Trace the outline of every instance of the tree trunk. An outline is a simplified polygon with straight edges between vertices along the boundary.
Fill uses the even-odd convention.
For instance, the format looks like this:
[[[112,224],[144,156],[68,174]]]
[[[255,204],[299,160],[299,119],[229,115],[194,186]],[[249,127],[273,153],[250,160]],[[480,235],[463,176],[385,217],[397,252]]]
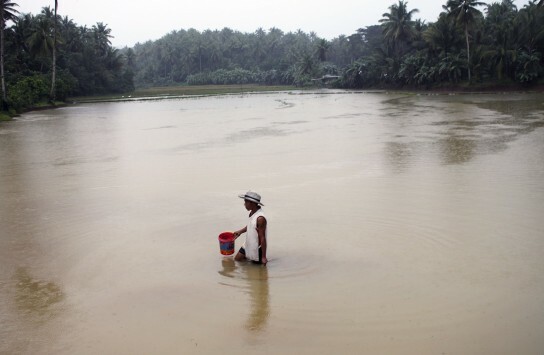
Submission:
[[[55,88],[56,80],[56,57],[57,35],[57,15],[58,1],[56,0],[55,1],[54,21],[53,30],[54,36],[52,56],[52,80],[50,94],[50,101],[54,103],[56,98],[56,92]]]
[[[470,59],[470,53],[469,38],[468,29],[468,25],[465,25],[465,32],[467,51],[467,60],[468,76],[469,84],[471,81],[471,75],[470,64],[471,66]]]
[[[201,48],[199,44],[199,46],[199,72],[202,72],[202,61]]]
[[[0,73],[1,79],[2,101],[2,106],[0,109],[4,109],[7,101],[7,96],[6,91],[4,71],[4,27],[5,23],[4,18],[4,10],[3,5],[0,5]]]

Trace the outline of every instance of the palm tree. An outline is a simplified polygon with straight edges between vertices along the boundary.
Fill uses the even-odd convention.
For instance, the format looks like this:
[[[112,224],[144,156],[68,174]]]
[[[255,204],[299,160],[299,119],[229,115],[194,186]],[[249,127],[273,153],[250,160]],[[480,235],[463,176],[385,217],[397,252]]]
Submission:
[[[315,69],[315,64],[314,60],[310,54],[306,53],[303,53],[299,59],[298,66],[300,76],[301,75],[312,75]]]
[[[23,53],[24,52],[29,53],[28,45],[27,44],[27,40],[30,35],[32,31],[32,24],[35,18],[30,14],[25,14],[18,17],[14,20],[14,24],[12,28],[14,35],[14,43],[16,47],[21,49]]]
[[[489,50],[485,52],[485,56],[493,61],[497,71],[497,76],[500,81],[503,77],[503,74],[508,74],[515,59],[518,45],[515,40],[514,35],[516,28],[514,25],[514,20],[517,13],[517,7],[513,4],[513,0],[504,0],[500,3],[494,3],[487,6],[486,13],[486,25],[487,31],[490,35],[493,44]]]
[[[124,58],[122,54],[120,53],[118,49],[109,47],[105,55],[105,65],[108,70],[112,70],[113,71],[118,70],[122,68],[124,64]]]
[[[447,57],[451,52],[456,44],[458,36],[457,35],[458,29],[453,22],[445,13],[441,13],[438,20],[432,24],[424,31],[423,36],[424,39],[427,43],[430,49],[439,53],[443,57]]]
[[[253,35],[254,43],[253,45],[254,49],[253,57],[256,63],[261,64],[265,58],[266,58],[268,53],[267,52],[265,41],[266,36],[266,32],[261,28],[258,28]]]
[[[426,21],[419,19],[417,19],[414,23],[414,36],[412,42],[412,47],[416,49],[417,50],[421,50],[427,47],[424,39],[423,37],[423,33],[429,28],[429,25],[424,22]]]
[[[131,70],[134,70],[135,65],[136,55],[133,49],[134,48],[128,48],[128,49],[125,54],[127,67]]]
[[[413,9],[408,12],[407,5],[408,3],[402,0],[399,0],[398,4],[394,4],[389,7],[390,11],[391,12],[382,14],[383,18],[379,21],[382,23],[384,37],[393,47],[399,60],[401,56],[401,47],[403,43],[406,43],[415,37],[414,23],[412,20],[412,16],[420,11],[417,9]]]
[[[81,42],[80,30],[76,24],[66,16],[64,18],[60,18],[58,34],[63,41],[60,44],[64,47],[67,52],[73,52],[80,51],[82,43]]]
[[[6,22],[11,20],[15,20],[18,13],[19,12],[13,8],[19,5],[9,0],[0,0],[0,73],[1,79],[2,101],[2,107],[3,109],[7,101],[6,87],[5,85],[4,62],[4,31]]]
[[[482,15],[480,11],[475,8],[478,6],[483,6],[487,4],[476,0],[448,0],[447,4],[442,7],[447,11],[448,11],[448,15],[455,18],[456,24],[463,25],[465,34],[466,45],[467,51],[467,58],[468,76],[469,82],[471,81],[470,60],[469,30],[469,28],[474,22],[478,15]]]
[[[52,52],[53,46],[53,40],[50,35],[50,24],[47,18],[43,17],[38,17],[35,22],[32,30],[32,34],[29,36],[28,41],[29,49],[32,55],[36,57],[47,57]]]
[[[106,55],[111,44],[110,38],[114,38],[111,34],[111,29],[109,29],[107,23],[106,25],[101,22],[97,22],[97,24],[92,26],[91,32],[92,32],[98,54],[102,56]]]
[[[273,27],[269,29],[267,40],[267,50],[269,58],[277,58],[282,55],[281,40],[284,34],[280,29]]]
[[[454,55],[447,56],[441,59],[438,66],[438,72],[440,76],[446,76],[449,81],[454,83],[458,83],[464,65],[460,54],[452,54]]]
[[[544,11],[536,5],[534,1],[530,1],[525,7],[520,10],[516,19],[517,25],[520,25],[520,45],[527,51],[531,53],[537,49],[544,41],[544,28],[541,24],[542,15],[539,15],[539,12],[544,13]]]
[[[326,58],[327,52],[330,46],[329,42],[325,39],[319,39],[316,46],[316,52],[320,61],[322,62],[326,61]]]
[[[57,18],[58,0],[55,0],[54,16],[53,23],[53,40],[52,63],[52,80],[50,92],[50,101],[53,102],[55,101],[55,92],[56,70],[56,57],[57,35]]]

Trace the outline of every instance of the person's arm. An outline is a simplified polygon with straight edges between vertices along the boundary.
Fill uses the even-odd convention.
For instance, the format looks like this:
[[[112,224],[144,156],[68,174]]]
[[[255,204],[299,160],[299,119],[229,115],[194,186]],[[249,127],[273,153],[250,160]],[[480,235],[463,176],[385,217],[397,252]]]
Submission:
[[[235,234],[235,239],[236,239],[242,234],[246,232],[247,232],[247,226],[237,231],[233,232],[234,236]]]
[[[262,216],[261,216],[257,218],[257,228],[256,226],[257,231],[262,254],[262,264],[266,265],[267,263],[266,251],[267,251],[266,231],[267,223],[266,219]]]

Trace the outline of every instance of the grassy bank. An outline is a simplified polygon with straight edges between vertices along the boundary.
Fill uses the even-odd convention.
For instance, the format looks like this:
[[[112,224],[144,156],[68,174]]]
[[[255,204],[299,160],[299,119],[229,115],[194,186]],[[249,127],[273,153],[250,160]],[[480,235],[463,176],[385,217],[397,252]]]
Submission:
[[[190,96],[205,96],[254,92],[268,92],[293,90],[297,88],[290,86],[266,86],[249,84],[243,85],[209,85],[154,87],[150,88],[144,88],[138,89],[132,93],[127,94],[107,95],[75,97],[69,99],[68,101],[79,102],[93,102],[116,101],[128,101],[142,99],[151,99],[170,98]]]
[[[3,112],[0,112],[0,122],[5,121],[9,121],[13,118],[11,116]]]
[[[0,122],[4,121],[11,121],[15,117],[22,113],[33,111],[43,110],[48,109],[63,107],[69,105],[65,102],[59,101],[52,103],[48,101],[43,101],[35,104],[31,107],[24,108],[17,111],[13,110],[7,111],[0,111]]]
[[[498,93],[517,92],[521,93],[526,92],[544,92],[544,82],[540,82],[529,84],[524,84],[508,80],[495,80],[491,81],[470,83],[465,80],[455,84],[449,83],[444,83],[426,86],[394,85],[380,85],[375,87],[362,89],[363,90],[369,90],[373,89],[378,90],[384,90],[392,92],[396,91],[401,92],[426,93],[431,94],[457,94]]]

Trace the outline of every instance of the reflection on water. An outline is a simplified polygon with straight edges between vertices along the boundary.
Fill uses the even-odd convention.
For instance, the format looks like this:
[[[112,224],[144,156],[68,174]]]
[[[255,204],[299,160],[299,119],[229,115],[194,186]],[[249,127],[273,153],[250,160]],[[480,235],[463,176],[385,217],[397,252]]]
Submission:
[[[416,144],[412,144],[401,142],[387,142],[384,148],[385,155],[392,168],[395,173],[401,173],[405,171],[409,166],[410,159],[415,155],[414,149],[418,148]]]
[[[248,286],[247,293],[249,294],[251,305],[251,311],[247,323],[247,329],[251,331],[262,331],[265,327],[270,314],[269,299],[268,272],[268,267],[257,265],[247,265],[245,266],[248,282]]]
[[[415,157],[427,155],[438,147],[442,163],[447,165],[467,163],[479,154],[498,153],[507,149],[508,144],[518,139],[521,135],[528,134],[539,128],[544,126],[544,106],[530,95],[515,95],[510,97],[484,96],[471,97],[463,95],[457,97],[439,96],[424,97],[408,95],[384,101],[388,104],[382,109],[385,121],[391,126],[390,139],[385,146],[385,155],[395,172],[403,172],[407,166],[410,166]]]
[[[35,316],[45,319],[55,314],[55,310],[54,305],[60,302],[64,299],[64,295],[60,287],[56,284],[52,282],[34,279],[25,268],[21,268],[16,271],[14,278],[16,283],[16,302],[18,310],[26,315]]]
[[[476,147],[476,142],[473,140],[464,139],[456,136],[457,135],[452,135],[448,137],[441,140],[441,150],[443,159],[445,164],[460,164],[465,163],[471,160],[474,155],[474,151]]]
[[[225,277],[234,278],[236,277],[236,265],[235,261],[231,258],[226,257],[221,260],[222,266],[223,269],[217,272]]]
[[[218,272],[223,276],[234,279],[242,284],[242,291],[249,296],[250,311],[246,323],[246,330],[253,332],[259,332],[265,329],[270,314],[269,295],[268,267],[251,263],[241,263],[237,264],[232,258],[224,258],[222,261],[222,269]]]

